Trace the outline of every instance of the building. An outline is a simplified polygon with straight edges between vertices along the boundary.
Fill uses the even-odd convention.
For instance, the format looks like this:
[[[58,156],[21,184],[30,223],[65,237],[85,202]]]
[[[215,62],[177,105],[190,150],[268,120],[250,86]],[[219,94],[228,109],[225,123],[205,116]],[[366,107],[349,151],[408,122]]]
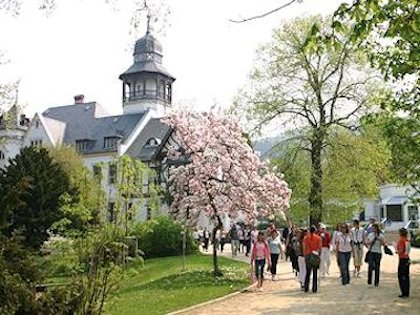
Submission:
[[[364,219],[374,218],[385,223],[386,230],[395,231],[403,227],[409,228],[410,227],[418,226],[420,217],[420,206],[417,202],[419,197],[418,193],[410,186],[399,186],[395,184],[389,184],[380,187],[379,198],[376,200],[367,200],[365,203]]]
[[[44,146],[72,145],[82,156],[87,167],[92,170],[100,162],[106,166],[101,169],[104,180],[104,188],[109,197],[109,210],[113,208],[115,170],[112,164],[116,157],[127,155],[140,160],[157,171],[161,179],[165,165],[165,149],[171,138],[171,129],[160,121],[172,103],[172,88],[175,78],[162,65],[163,52],[161,43],[150,33],[149,27],[146,34],[135,43],[132,65],[123,73],[119,77],[122,82],[122,99],[123,115],[110,116],[102,106],[96,102],[84,102],[84,95],[75,95],[73,104],[48,108],[43,113],[36,113],[31,121],[20,114],[17,106],[13,107],[3,116],[0,132],[1,139],[0,146],[0,166],[5,167],[8,159],[16,156],[22,147],[35,145]],[[144,206],[139,215],[139,219],[146,219],[151,215]],[[143,184],[148,185],[151,180],[146,180]]]

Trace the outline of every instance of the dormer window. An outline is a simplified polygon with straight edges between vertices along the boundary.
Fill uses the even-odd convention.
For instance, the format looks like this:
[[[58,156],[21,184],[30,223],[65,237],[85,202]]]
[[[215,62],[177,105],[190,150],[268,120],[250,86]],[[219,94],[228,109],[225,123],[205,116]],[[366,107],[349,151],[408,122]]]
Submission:
[[[144,146],[145,147],[156,147],[160,145],[161,141],[160,139],[156,138],[150,138],[146,143]]]
[[[43,141],[40,139],[36,139],[38,140],[31,140],[31,146],[42,146]]]
[[[76,140],[75,147],[76,150],[80,152],[85,151],[89,149],[90,140],[84,139],[82,140]]]
[[[118,144],[118,142],[120,138],[115,136],[111,137],[105,137],[104,140],[104,148],[116,148]]]
[[[39,128],[40,123],[39,120],[36,120],[35,123],[35,128]]]

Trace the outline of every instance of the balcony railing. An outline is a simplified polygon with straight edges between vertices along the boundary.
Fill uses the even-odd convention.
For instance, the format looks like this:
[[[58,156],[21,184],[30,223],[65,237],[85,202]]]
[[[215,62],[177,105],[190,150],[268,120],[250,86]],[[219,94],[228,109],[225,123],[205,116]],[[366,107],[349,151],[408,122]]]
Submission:
[[[165,94],[156,90],[150,89],[151,90],[136,91],[132,91],[126,92],[124,99],[125,101],[129,101],[145,99],[155,99],[170,102],[170,96],[169,98],[167,94],[165,98]]]

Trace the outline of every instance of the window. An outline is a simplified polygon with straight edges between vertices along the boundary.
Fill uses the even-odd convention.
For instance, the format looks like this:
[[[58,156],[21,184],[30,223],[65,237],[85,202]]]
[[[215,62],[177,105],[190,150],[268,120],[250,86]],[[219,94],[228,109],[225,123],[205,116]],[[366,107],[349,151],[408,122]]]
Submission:
[[[80,152],[82,151],[86,151],[89,147],[89,142],[91,141],[87,140],[76,140],[76,144],[75,146],[76,150]]]
[[[110,163],[109,166],[109,176],[108,180],[109,184],[114,184],[116,182],[117,172],[117,165],[114,163]]]
[[[145,147],[154,147],[158,146],[161,142],[161,140],[157,138],[150,138],[146,143],[144,146]]]
[[[116,219],[115,214],[115,203],[113,202],[109,202],[108,205],[108,221],[112,223],[115,222]]]
[[[39,128],[39,124],[40,124],[39,120],[36,120],[35,124],[35,128]]]
[[[117,137],[105,137],[104,140],[104,148],[116,148],[118,143],[119,138]]]
[[[42,146],[42,140],[38,140],[39,139],[35,140],[31,140],[31,146]]]
[[[5,156],[3,152],[1,150],[0,153],[0,160],[4,160],[5,158]]]
[[[402,214],[402,206],[400,205],[388,205],[386,206],[387,214],[387,218],[392,221],[396,221],[399,222],[403,221]]]
[[[145,219],[150,220],[151,220],[152,216],[152,212],[150,207],[148,205],[146,210],[147,212],[147,218]]]
[[[102,174],[102,170],[100,166],[98,165],[94,165],[93,167],[93,171],[94,177],[95,179],[100,180]]]
[[[417,221],[419,218],[418,210],[417,206],[413,205],[409,205],[411,206],[408,206],[408,218],[409,220],[413,220]]]

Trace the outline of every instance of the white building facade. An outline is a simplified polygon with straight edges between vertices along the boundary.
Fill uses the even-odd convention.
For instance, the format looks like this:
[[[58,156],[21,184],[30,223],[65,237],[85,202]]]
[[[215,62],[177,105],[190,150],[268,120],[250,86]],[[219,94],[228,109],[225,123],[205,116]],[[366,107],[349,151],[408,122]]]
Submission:
[[[94,172],[95,165],[102,164],[103,187],[109,198],[108,208],[112,210],[115,191],[113,162],[122,155],[127,155],[140,160],[159,174],[157,182],[161,179],[165,166],[165,151],[171,141],[172,130],[159,119],[165,115],[172,102],[172,85],[175,79],[162,65],[162,46],[147,30],[146,34],[135,43],[132,65],[119,77],[122,82],[122,99],[123,115],[110,116],[102,106],[95,102],[85,103],[83,95],[76,95],[73,104],[63,106],[51,107],[41,113],[36,113],[31,121],[21,114],[17,106],[13,107],[6,113],[2,115],[0,122],[0,167],[6,167],[9,159],[13,159],[20,151],[21,147],[32,146],[48,146],[71,145],[81,154],[86,166]],[[139,214],[139,219],[147,219],[150,215],[147,208],[143,206]],[[151,183],[146,178],[145,187]]]
[[[370,218],[374,218],[380,222],[384,222],[387,230],[395,231],[403,227],[409,228],[414,227],[418,227],[420,216],[420,206],[418,202],[420,196],[417,193],[411,186],[401,186],[394,184],[389,184],[380,187],[379,198],[376,200],[369,200],[365,201],[364,217],[363,219],[367,220]]]

